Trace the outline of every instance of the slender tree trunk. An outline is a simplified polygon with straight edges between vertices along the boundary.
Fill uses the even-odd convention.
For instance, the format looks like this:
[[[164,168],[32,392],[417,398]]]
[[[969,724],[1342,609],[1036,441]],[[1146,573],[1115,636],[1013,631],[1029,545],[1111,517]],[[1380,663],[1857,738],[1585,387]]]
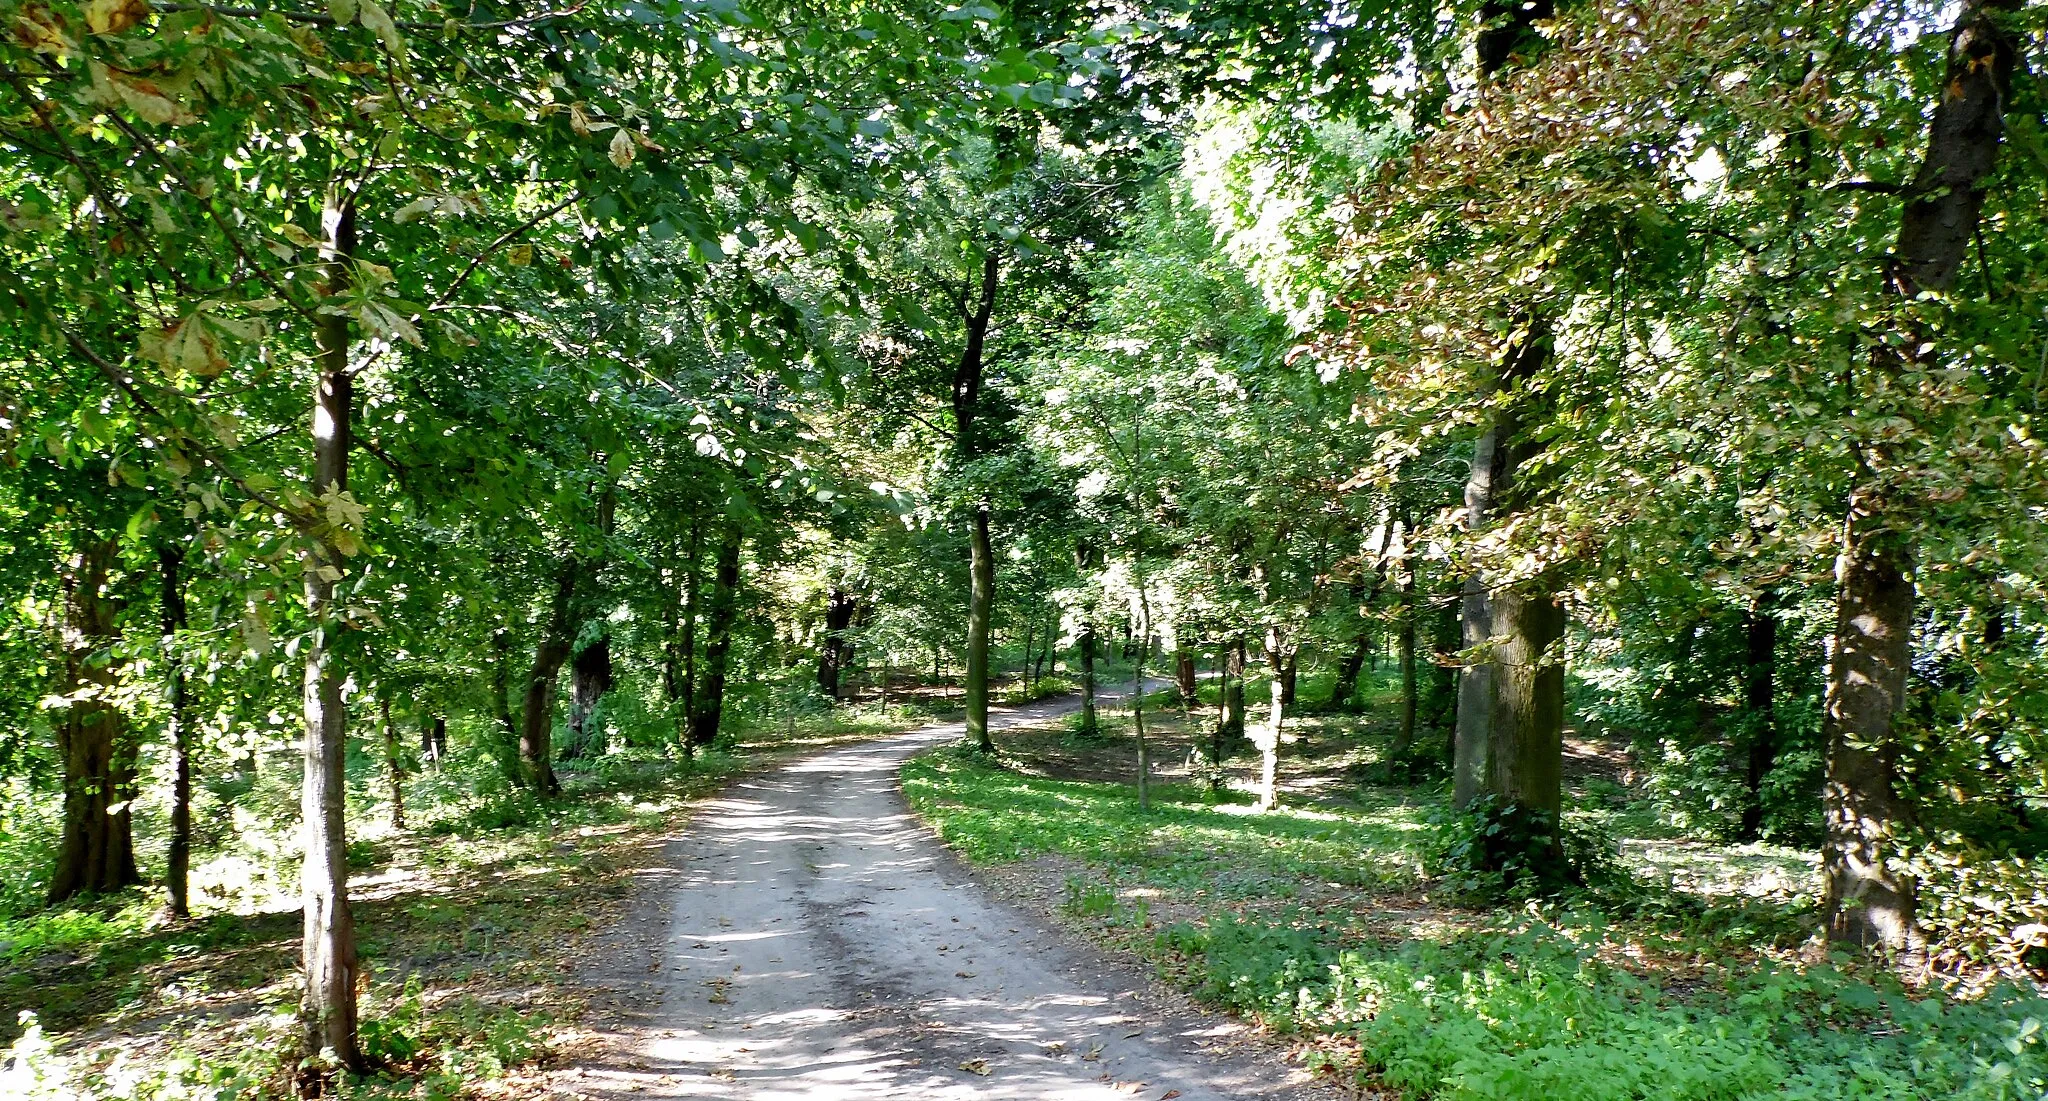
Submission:
[[[1758,596],[1744,615],[1746,654],[1744,677],[1745,716],[1748,727],[1745,776],[1746,801],[1741,815],[1740,836],[1747,842],[1761,839],[1764,815],[1763,786],[1775,763],[1778,748],[1775,715],[1775,669],[1778,621],[1765,596]]]
[[[718,546],[710,604],[707,610],[707,635],[702,683],[698,686],[691,716],[689,739],[694,746],[708,746],[717,738],[723,719],[723,701],[734,622],[736,618],[740,559],[744,534],[738,523],[730,523]]]
[[[1298,651],[1288,654],[1280,673],[1282,700],[1286,706],[1291,707],[1297,702],[1296,689],[1298,674]]]
[[[167,670],[166,700],[167,720],[166,738],[171,753],[172,789],[169,846],[166,871],[169,914],[176,918],[189,917],[189,875],[192,844],[192,751],[186,679],[186,664],[179,636],[187,626],[187,611],[182,574],[184,551],[167,543],[158,547],[161,593],[162,656]]]
[[[1895,721],[1905,701],[1915,600],[1910,532],[1916,501],[1877,480],[1899,464],[1882,441],[1864,441],[1859,448],[1859,478],[1866,484],[1851,495],[1837,567],[1837,620],[1825,707],[1825,767],[1822,913],[1828,937],[1836,942],[1904,950],[1917,944],[1916,881],[1891,865],[1900,831],[1911,824],[1911,807],[1897,792],[1897,763],[1901,748]],[[2019,6],[2017,0],[1963,0],[1950,40],[1945,78],[1929,124],[1929,143],[1902,216],[1894,254],[1887,260],[1890,289],[1902,307],[1927,292],[1951,291],[1979,231],[1986,186],[1996,165],[2018,45],[1999,19]],[[1911,386],[1901,380],[1931,343],[1907,320],[1899,341],[1878,343],[1871,356],[1871,392]]]
[[[446,715],[434,714],[422,727],[421,752],[422,760],[439,769],[447,754],[447,724]]]
[[[58,726],[64,792],[62,834],[48,898],[54,903],[77,895],[113,892],[141,882],[134,856],[130,805],[134,795],[136,754],[123,713],[113,700],[117,676],[110,650],[115,642],[115,604],[108,595],[109,574],[119,558],[116,540],[87,537],[65,571],[64,659],[69,703]]]
[[[1389,756],[1396,759],[1406,756],[1411,751],[1416,739],[1419,699],[1414,571],[1408,558],[1407,531],[1404,523],[1403,541],[1397,567],[1398,618],[1396,628],[1396,649],[1401,688],[1397,733]]]
[[[1261,775],[1257,807],[1261,810],[1271,810],[1278,806],[1277,779],[1278,755],[1287,700],[1284,677],[1287,662],[1278,628],[1270,626],[1266,634],[1264,652],[1269,672],[1269,710],[1267,725],[1254,737],[1261,754]]]
[[[1358,694],[1360,676],[1366,661],[1370,638],[1369,630],[1362,626],[1352,646],[1340,663],[1336,679],[1332,689],[1330,705],[1333,710],[1348,710],[1353,706]]]
[[[1150,642],[1148,614],[1148,624],[1138,641],[1138,648],[1133,668],[1132,704],[1134,728],[1136,739],[1137,787],[1140,812],[1149,811],[1149,748],[1144,709],[1144,677]],[[1141,605],[1145,603],[1142,577],[1139,584]]]
[[[573,554],[566,555],[557,572],[556,591],[550,602],[549,616],[542,628],[524,684],[519,741],[519,757],[528,782],[538,794],[548,798],[560,793],[560,785],[553,768],[552,723],[555,692],[561,666],[567,659],[574,640],[571,631],[571,613],[579,565]]]
[[[302,1069],[298,1079],[299,1093],[308,1097],[321,1092],[327,1068],[368,1069],[357,1039],[358,952],[347,886],[344,766],[347,716],[341,696],[345,673],[336,659],[337,634],[347,628],[335,605],[335,589],[345,557],[331,536],[309,545],[305,558],[305,599],[314,630],[305,649],[304,686],[305,731],[302,797],[303,995],[300,1012]],[[317,499],[346,493],[352,430],[353,382],[349,359],[353,331],[348,314],[337,312],[316,318],[317,368],[312,418],[313,472],[311,491]],[[331,190],[323,214],[323,289],[330,298],[347,293],[356,241],[354,198]]]
[[[391,707],[389,699],[380,697],[378,702],[391,805],[391,825],[394,830],[403,831],[406,827],[405,820],[403,790],[403,767],[400,759],[397,729],[391,717]]]
[[[699,559],[702,552],[702,531],[700,522],[693,519],[689,533],[679,645],[682,661],[682,673],[680,699],[683,705],[682,742],[686,754],[694,747],[689,728],[690,716],[695,714],[697,695],[697,621],[701,612]]]
[[[1083,737],[1096,737],[1100,732],[1097,712],[1096,693],[1097,685],[1096,662],[1097,639],[1092,621],[1084,621],[1080,629],[1077,645],[1082,671],[1081,727],[1080,732]]]
[[[965,698],[966,708],[966,737],[980,752],[989,753],[994,749],[988,723],[990,630],[994,596],[993,554],[989,535],[989,516],[986,507],[977,507],[973,515],[970,536],[970,604],[968,612]]]
[[[1195,707],[1198,702],[1198,691],[1197,672],[1193,655],[1190,650],[1183,646],[1176,649],[1176,685],[1184,709]]]

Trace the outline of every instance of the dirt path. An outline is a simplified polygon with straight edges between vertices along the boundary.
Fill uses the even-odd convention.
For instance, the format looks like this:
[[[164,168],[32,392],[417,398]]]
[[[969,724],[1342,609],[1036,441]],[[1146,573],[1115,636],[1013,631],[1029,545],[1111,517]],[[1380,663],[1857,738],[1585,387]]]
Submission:
[[[1145,1000],[1142,980],[1032,916],[991,899],[907,811],[898,790],[898,769],[911,754],[962,736],[959,722],[819,755],[737,784],[705,805],[670,851],[670,881],[649,892],[666,906],[641,905],[639,947],[628,936],[586,979],[620,996],[606,1055],[573,1070],[564,1092],[601,1096],[775,1099],[966,1098],[1076,1099],[1178,1096],[1184,1101],[1295,1096],[1285,1067],[1231,1050],[1238,1027]],[[1056,716],[1074,705],[1062,702],[996,712],[991,721],[1002,727]]]

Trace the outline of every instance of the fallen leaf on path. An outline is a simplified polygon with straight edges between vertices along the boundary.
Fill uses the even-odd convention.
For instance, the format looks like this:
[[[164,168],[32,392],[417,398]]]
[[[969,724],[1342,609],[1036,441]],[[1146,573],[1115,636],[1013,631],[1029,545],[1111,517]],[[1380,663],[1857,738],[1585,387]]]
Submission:
[[[956,977],[963,978],[971,978],[975,977],[975,973],[966,971],[956,971]]]
[[[1141,1092],[1147,1088],[1147,1083],[1136,1081],[1116,1082],[1114,1088],[1118,1091],[1131,1094],[1135,1094]]]
[[[972,1059],[960,1064],[959,1069],[971,1072],[981,1076],[989,1076],[993,1071],[986,1059]]]
[[[1177,1089],[1170,1089],[1161,1095],[1160,1101],[1171,1101],[1175,1098],[1181,1096],[1181,1091]]]

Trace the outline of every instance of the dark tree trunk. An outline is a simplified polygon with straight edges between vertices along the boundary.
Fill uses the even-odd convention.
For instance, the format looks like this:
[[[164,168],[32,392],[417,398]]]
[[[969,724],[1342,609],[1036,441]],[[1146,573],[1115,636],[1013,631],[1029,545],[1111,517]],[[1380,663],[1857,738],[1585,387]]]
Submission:
[[[1858,473],[1867,485],[1851,495],[1837,566],[1838,610],[1825,709],[1826,745],[1822,915],[1831,941],[1899,950],[1917,944],[1916,882],[1889,864],[1900,832],[1911,824],[1911,808],[1896,791],[1900,742],[1896,727],[1909,672],[1915,597],[1909,529],[1913,503],[1877,481],[1878,473],[1900,466],[1883,442],[1862,443]],[[1981,210],[2002,139],[2018,45],[1999,19],[2019,6],[2016,0],[1964,0],[1951,35],[1945,77],[1930,123],[1927,150],[1902,213],[1898,239],[1888,265],[1889,287],[1901,305],[1953,287],[1980,228]],[[1908,321],[1899,341],[1880,343],[1871,354],[1872,391],[1913,369],[1924,339]]]
[[[1369,631],[1362,626],[1352,646],[1340,663],[1331,696],[1330,705],[1333,710],[1348,710],[1353,707],[1358,694],[1360,676],[1366,661],[1370,637]]]
[[[1232,637],[1226,645],[1223,657],[1223,684],[1218,728],[1219,736],[1228,741],[1242,739],[1246,732],[1244,679],[1247,673],[1248,656],[1244,637],[1241,633]]]
[[[1077,642],[1082,669],[1081,736],[1094,737],[1101,733],[1097,715],[1096,692],[1097,685],[1096,664],[1097,639],[1092,621],[1084,621]]]
[[[186,629],[188,616],[182,574],[184,550],[169,544],[158,547],[161,593],[162,656],[167,672],[166,697],[167,723],[166,736],[171,756],[172,786],[169,847],[166,870],[169,914],[177,918],[189,917],[189,875],[192,844],[192,750],[186,679],[186,665],[179,636]]]
[[[1406,757],[1411,751],[1416,740],[1419,697],[1414,569],[1409,554],[1409,537],[1412,529],[1404,506],[1401,517],[1403,536],[1395,566],[1398,603],[1395,644],[1400,683],[1398,728],[1388,756],[1396,760]]]
[[[422,760],[437,768],[441,765],[447,754],[447,723],[445,715],[435,714],[422,726],[421,753]]]
[[[1176,685],[1184,709],[1198,706],[1198,685],[1196,665],[1192,652],[1184,646],[1176,650]]]
[[[737,604],[740,557],[744,535],[737,523],[730,523],[718,547],[714,570],[714,582],[707,614],[707,634],[702,682],[697,688],[690,719],[689,742],[696,747],[708,746],[717,738],[723,718],[723,700]]]
[[[591,720],[601,698],[613,688],[614,678],[609,632],[599,636],[575,654],[570,663],[571,671],[570,744],[562,755],[566,759],[602,754],[607,750],[601,729],[594,727]]]
[[[851,660],[854,645],[845,635],[854,623],[860,602],[852,593],[840,586],[834,585],[829,592],[820,647],[817,680],[820,691],[833,700],[843,699],[843,675]]]
[[[970,536],[970,604],[968,612],[965,697],[966,715],[966,736],[981,752],[988,753],[994,749],[988,724],[990,634],[994,597],[993,553],[989,533],[989,516],[986,507],[978,507],[973,514]]]
[[[391,716],[391,708],[389,698],[380,698],[378,702],[385,762],[387,770],[391,809],[391,825],[394,830],[403,831],[406,825],[405,820],[403,790],[403,767],[400,757],[397,730]]]
[[[994,601],[994,568],[987,503],[977,503],[970,518],[970,598],[966,627],[967,640],[965,697],[966,739],[984,753],[994,751],[988,724],[989,639]],[[956,369],[951,396],[956,430],[956,442],[961,458],[970,463],[981,454],[976,423],[985,366],[984,351],[999,288],[1000,257],[993,249],[984,255],[978,296],[973,311],[964,317],[966,339]]]
[[[347,715],[341,695],[345,674],[336,658],[338,635],[348,628],[336,605],[335,588],[345,562],[340,549],[330,537],[308,545],[304,566],[306,606],[315,629],[305,650],[302,826],[303,968],[299,1092],[308,1097],[323,1091],[325,1069],[336,1065],[356,1072],[368,1069],[357,1036],[358,957],[347,884],[344,765]],[[312,422],[313,464],[312,493],[316,499],[346,492],[352,438],[353,376],[350,369],[351,323],[347,314],[337,312],[316,318],[317,365]],[[354,198],[332,191],[323,210],[323,290],[330,298],[347,293],[356,238]]]
[[[552,724],[555,691],[561,666],[567,659],[574,640],[571,631],[571,616],[579,565],[572,554],[558,568],[555,594],[535,648],[535,655],[524,682],[519,741],[519,757],[529,785],[539,794],[548,798],[561,792],[553,767]]]
[[[1748,730],[1745,775],[1746,800],[1740,822],[1741,840],[1754,841],[1761,839],[1764,816],[1763,787],[1774,766],[1778,748],[1775,715],[1775,670],[1778,621],[1766,598],[1759,595],[1744,615],[1745,650],[1744,689],[1745,718]]]
[[[65,600],[64,660],[69,703],[58,726],[64,794],[62,834],[48,898],[54,903],[79,895],[116,891],[141,882],[134,856],[130,804],[134,796],[136,753],[122,712],[113,699],[117,676],[110,650],[115,642],[115,604],[108,594],[109,574],[118,561],[118,544],[112,539],[89,539],[71,559],[63,580]]]

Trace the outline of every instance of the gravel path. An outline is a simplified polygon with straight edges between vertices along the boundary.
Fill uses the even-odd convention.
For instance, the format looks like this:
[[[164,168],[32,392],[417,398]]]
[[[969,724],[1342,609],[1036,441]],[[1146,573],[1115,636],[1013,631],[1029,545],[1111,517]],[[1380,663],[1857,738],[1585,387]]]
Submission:
[[[774,1099],[939,1099],[1278,1098],[1298,1095],[1293,1076],[1271,1058],[1246,1053],[1237,1026],[1146,996],[1144,980],[1024,911],[993,899],[905,808],[898,785],[899,767],[913,753],[962,737],[960,723],[930,725],[907,735],[820,754],[737,784],[705,804],[669,850],[669,882],[651,890],[635,921],[648,933],[637,953],[625,942],[585,980],[610,989],[636,987],[640,1011],[610,1037],[606,1056],[575,1069],[571,1093],[603,1096]],[[1064,701],[996,712],[998,727],[1053,717],[1075,706]]]

